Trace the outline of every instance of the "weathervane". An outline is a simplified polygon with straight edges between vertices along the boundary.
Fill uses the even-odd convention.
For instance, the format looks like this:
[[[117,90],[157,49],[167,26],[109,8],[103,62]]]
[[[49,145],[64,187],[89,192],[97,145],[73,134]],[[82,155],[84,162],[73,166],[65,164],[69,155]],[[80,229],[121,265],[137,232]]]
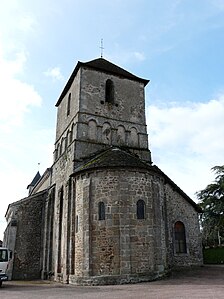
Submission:
[[[103,39],[101,39],[101,47],[100,45],[101,53],[101,58],[103,58],[103,49],[104,51],[103,43]]]

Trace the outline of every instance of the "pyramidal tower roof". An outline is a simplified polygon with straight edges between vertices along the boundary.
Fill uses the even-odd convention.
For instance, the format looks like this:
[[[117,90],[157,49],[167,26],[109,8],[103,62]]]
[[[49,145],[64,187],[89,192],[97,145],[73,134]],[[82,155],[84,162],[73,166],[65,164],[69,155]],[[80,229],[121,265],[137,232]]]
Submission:
[[[61,101],[64,97],[68,91],[80,67],[82,67],[82,66],[105,72],[111,74],[117,75],[122,77],[125,78],[136,81],[141,82],[146,86],[148,84],[149,80],[148,80],[138,77],[131,73],[118,66],[103,58],[99,58],[86,62],[81,62],[79,61],[76,66],[62,92],[55,106],[58,107]]]

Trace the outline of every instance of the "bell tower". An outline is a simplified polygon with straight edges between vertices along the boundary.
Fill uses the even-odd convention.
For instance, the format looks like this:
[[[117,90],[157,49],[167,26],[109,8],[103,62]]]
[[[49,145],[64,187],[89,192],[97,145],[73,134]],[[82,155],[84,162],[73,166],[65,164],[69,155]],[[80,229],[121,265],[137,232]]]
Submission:
[[[143,160],[151,164],[151,156],[148,147],[148,139],[146,126],[145,109],[145,99],[144,88],[149,81],[136,76],[108,61],[103,58],[99,58],[85,63],[79,61],[76,66],[56,104],[58,110],[55,149],[55,164],[67,151],[67,160],[70,156],[70,161],[74,163],[73,167],[69,166],[71,173],[82,161],[98,152],[110,147],[121,147],[130,151],[137,155]]]

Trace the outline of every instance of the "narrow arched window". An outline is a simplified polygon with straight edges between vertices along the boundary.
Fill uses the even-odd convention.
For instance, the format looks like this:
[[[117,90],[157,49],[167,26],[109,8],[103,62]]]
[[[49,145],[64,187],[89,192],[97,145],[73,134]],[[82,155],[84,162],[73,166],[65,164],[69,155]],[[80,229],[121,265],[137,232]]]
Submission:
[[[63,150],[63,144],[61,140],[61,143],[59,147],[59,155],[61,155]]]
[[[76,214],[75,228],[76,234],[78,232],[79,220],[78,214],[77,216]]]
[[[70,135],[70,139],[69,141],[71,144],[73,140],[74,128],[74,124],[72,124]]]
[[[114,85],[112,80],[108,79],[106,82],[105,91],[105,102],[110,103],[112,103],[113,105],[114,101]]]
[[[64,137],[63,136],[61,143],[61,155],[65,150],[66,142],[66,138]]]
[[[175,240],[175,252],[178,253],[187,253],[186,242],[185,228],[184,224],[180,221],[177,221],[174,226]]]
[[[66,146],[67,148],[70,143],[70,133],[71,133],[68,129],[66,137]]]
[[[104,202],[99,202],[98,205],[98,216],[99,220],[105,220],[105,206]]]
[[[145,204],[144,200],[138,200],[137,203],[137,219],[145,219]]]
[[[54,160],[55,162],[58,158],[58,153],[59,155],[58,150],[58,146],[55,150],[54,156]]]
[[[71,93],[69,93],[67,103],[67,117],[70,113],[71,99]]]

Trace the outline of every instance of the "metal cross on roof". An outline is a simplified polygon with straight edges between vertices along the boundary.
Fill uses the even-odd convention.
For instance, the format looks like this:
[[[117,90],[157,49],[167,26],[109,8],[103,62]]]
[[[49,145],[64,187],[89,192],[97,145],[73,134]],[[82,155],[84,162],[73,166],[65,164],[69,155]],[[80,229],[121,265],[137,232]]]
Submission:
[[[103,39],[101,39],[101,47],[100,45],[101,53],[101,58],[103,58],[103,49],[104,51],[103,43]]]

